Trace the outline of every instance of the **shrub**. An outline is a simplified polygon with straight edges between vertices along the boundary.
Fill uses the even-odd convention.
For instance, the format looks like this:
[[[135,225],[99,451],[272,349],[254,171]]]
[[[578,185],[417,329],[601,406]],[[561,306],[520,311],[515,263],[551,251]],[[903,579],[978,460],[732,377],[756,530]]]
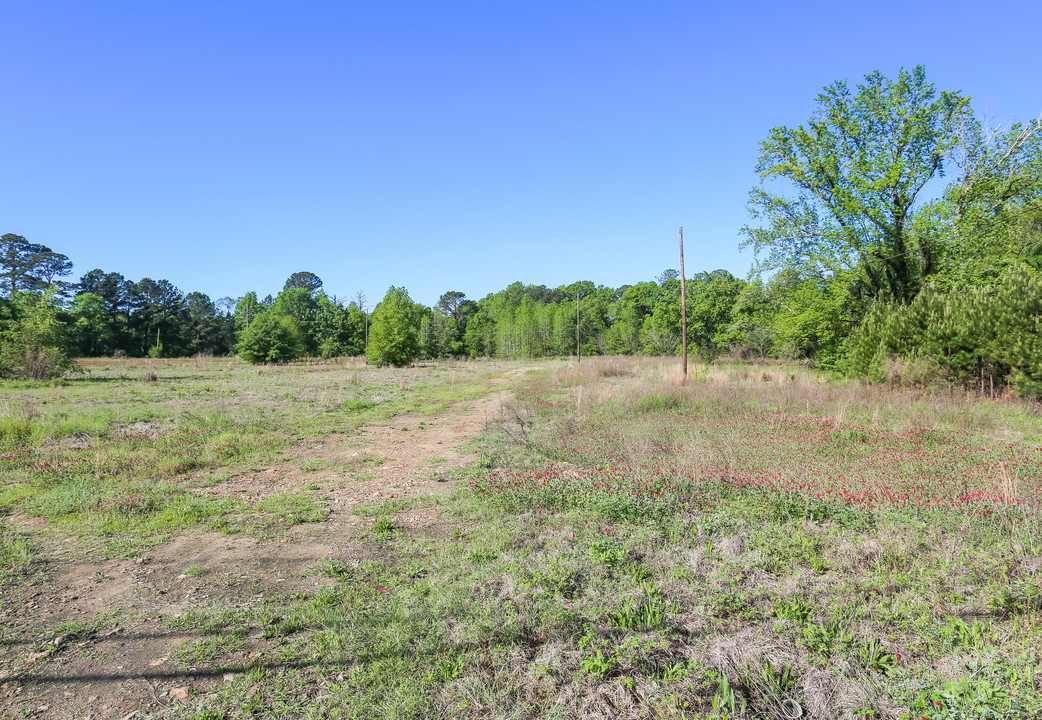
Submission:
[[[259,315],[244,333],[235,349],[240,358],[252,364],[292,362],[303,354],[305,346],[303,334],[296,319],[288,316],[268,312]]]
[[[66,353],[67,341],[65,327],[58,317],[58,310],[53,297],[53,291],[43,295],[21,294],[5,303],[3,308],[5,317],[0,316],[0,377],[43,381],[57,378],[77,367]]]

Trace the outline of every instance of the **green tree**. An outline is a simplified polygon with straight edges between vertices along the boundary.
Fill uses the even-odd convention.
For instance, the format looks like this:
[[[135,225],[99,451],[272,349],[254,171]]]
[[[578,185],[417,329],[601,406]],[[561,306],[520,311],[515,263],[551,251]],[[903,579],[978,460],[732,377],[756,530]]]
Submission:
[[[128,303],[132,309],[129,320],[132,337],[132,351],[143,356],[160,348],[165,355],[176,356],[183,354],[184,349],[181,343],[181,330],[186,318],[187,304],[184,295],[169,281],[145,278],[128,286]]]
[[[937,277],[932,280],[941,286],[955,287],[961,284],[992,283],[1011,269],[1023,263],[1033,263],[1037,270],[1042,241],[1042,119],[1003,128],[987,127],[971,117],[961,127],[953,164],[960,176],[948,187],[940,200],[930,204],[919,215],[918,231],[937,248]]]
[[[284,286],[283,290],[303,289],[312,294],[313,294],[322,288],[323,282],[316,274],[306,271],[294,272],[287,280]]]
[[[734,305],[744,285],[743,281],[736,278],[725,270],[719,269],[709,273],[698,273],[688,288],[688,342],[704,361],[711,361],[729,349],[728,331],[732,322]]]
[[[99,357],[112,354],[116,347],[116,333],[113,321],[104,299],[90,292],[82,292],[77,294],[70,309],[73,320],[69,330],[73,345],[80,357]]]
[[[312,355],[317,353],[320,340],[319,335],[319,314],[320,304],[316,295],[311,291],[303,287],[285,289],[279,293],[269,311],[279,315],[285,315],[295,318],[303,334],[305,345],[304,352]]]
[[[431,320],[441,348],[442,357],[459,356],[467,354],[464,340],[469,320],[474,316],[478,308],[477,304],[473,301],[466,299],[465,294],[459,291],[448,291],[442,295],[434,309],[437,315],[441,315],[441,322]]]
[[[67,352],[68,344],[65,325],[59,317],[60,309],[52,290],[41,295],[25,293],[19,293],[0,303],[0,377],[39,380],[53,379],[76,367]]]
[[[113,272],[107,273],[99,269],[93,269],[81,277],[75,286],[76,300],[82,295],[89,295],[99,298],[107,316],[107,328],[104,334],[104,342],[97,342],[81,334],[78,343],[81,353],[88,356],[108,355],[118,350],[125,352],[136,352],[129,340],[129,320],[131,309],[129,305],[129,289],[131,285],[121,274]],[[97,311],[92,301],[88,299],[82,309],[92,315]],[[98,326],[100,319],[93,318],[85,324]],[[81,313],[74,301],[73,314],[80,318]]]
[[[658,283],[649,281],[636,284],[625,288],[620,297],[611,307],[612,322],[607,334],[607,345],[606,352],[614,354],[636,354],[642,351],[641,330],[647,317],[651,314],[662,290]]]
[[[639,335],[645,352],[652,355],[670,355],[679,353],[682,345],[681,326],[680,283],[679,278],[665,278],[662,283],[661,292],[657,298],[651,311],[644,318]]]
[[[707,361],[711,361],[729,349],[728,331],[732,322],[733,307],[744,283],[725,270],[720,269],[710,272],[701,272],[686,281],[687,335],[689,349]],[[680,288],[679,279],[666,279],[649,313],[644,316],[641,334],[647,352],[654,354],[675,354],[682,348]],[[653,297],[644,289],[645,303]]]
[[[268,306],[260,301],[255,291],[251,291],[236,300],[233,313],[234,323],[235,329],[240,335],[246,331],[254,320],[262,313],[266,310]]]
[[[496,339],[497,335],[496,322],[487,312],[479,309],[472,317],[468,323],[464,340],[464,344],[467,354],[471,357],[491,357],[495,356],[497,349]]]
[[[202,353],[221,355],[228,353],[234,341],[232,318],[219,310],[217,306],[206,294],[199,292],[191,292],[185,297],[186,307],[184,321],[182,325],[182,346],[185,352],[191,355]]]
[[[772,319],[772,338],[777,354],[791,358],[805,358],[813,360],[819,367],[834,368],[842,353],[843,343],[856,319],[862,316],[864,310],[857,301],[857,293],[850,293],[850,272],[840,273],[826,280],[814,277],[803,277],[796,273],[790,272],[775,276],[767,288],[775,307]]]
[[[753,357],[767,357],[774,352],[775,333],[773,328],[774,310],[764,284],[759,278],[744,284],[732,307],[731,322],[720,338],[721,343],[727,347],[728,351],[744,358]]]
[[[957,130],[969,115],[968,99],[955,92],[937,92],[927,80],[923,66],[908,72],[902,69],[894,82],[877,71],[867,76],[854,95],[842,80],[826,87],[817,99],[817,109],[805,128],[775,127],[761,144],[757,170],[765,182],[785,180],[797,188],[794,199],[776,195],[761,186],[750,193],[751,216],[763,223],[761,227],[745,227],[746,245],[752,245],[758,255],[760,271],[788,267],[807,277],[825,278],[836,272],[856,270],[856,279],[867,295],[906,302],[915,296],[924,278],[937,269],[934,243],[913,231],[916,203],[929,180],[940,175],[959,142]]]
[[[389,365],[400,367],[407,365],[420,355],[419,335],[420,315],[417,305],[413,303],[406,289],[392,286],[374,310],[370,320],[368,358],[369,363],[380,366]]]
[[[0,287],[6,295],[12,296],[21,291],[43,291],[54,284],[60,293],[64,293],[67,287],[57,279],[71,273],[72,264],[67,256],[57,253],[42,245],[31,243],[23,236],[10,233],[0,236]]]
[[[317,296],[317,309],[314,321],[314,326],[319,354],[325,358],[344,356],[358,356],[363,354],[365,343],[365,316],[354,301],[346,307],[341,303],[320,292]]]
[[[265,312],[258,316],[243,333],[235,349],[239,357],[252,364],[290,362],[300,357],[305,352],[305,343],[303,334],[296,319],[288,315],[282,315],[272,312]]]

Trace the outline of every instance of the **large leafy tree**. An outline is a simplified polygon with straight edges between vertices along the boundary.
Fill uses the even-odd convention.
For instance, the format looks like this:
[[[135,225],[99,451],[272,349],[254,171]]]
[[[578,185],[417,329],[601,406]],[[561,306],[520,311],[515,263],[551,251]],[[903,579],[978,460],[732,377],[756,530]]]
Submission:
[[[990,284],[1023,262],[1038,269],[1042,252],[1042,119],[1006,127],[989,127],[972,117],[961,126],[953,163],[959,174],[957,180],[947,188],[942,199],[927,207],[918,224],[923,236],[937,245],[939,258],[936,284],[949,287],[964,284]]]
[[[101,298],[111,317],[127,314],[128,289],[131,284],[121,274],[113,272],[107,273],[99,269],[94,269],[82,276],[76,287],[77,294],[89,293]]]
[[[304,335],[305,351],[308,355],[317,353],[320,340],[319,336],[318,317],[320,304],[316,295],[305,287],[292,287],[280,292],[270,310],[279,315],[286,315],[294,318]]]
[[[414,359],[418,357],[420,352],[419,336],[420,316],[419,309],[410,298],[406,289],[392,286],[374,310],[370,322],[368,356],[368,362],[377,365],[393,365],[399,367],[407,365]]]
[[[363,312],[354,301],[345,306],[340,302],[320,292],[316,297],[318,305],[314,324],[319,353],[322,357],[357,356],[364,354],[365,344],[365,317]]]
[[[24,236],[8,233],[0,237],[0,290],[10,297],[20,291],[41,291],[53,285],[57,287],[59,292],[64,292],[68,287],[58,279],[71,273],[72,264],[68,257],[45,246],[29,242]]]
[[[313,294],[322,288],[324,282],[315,274],[308,271],[300,271],[292,274],[285,283],[283,290],[287,290],[302,289]]]
[[[243,333],[235,349],[240,358],[252,364],[291,362],[301,356],[305,350],[304,336],[296,319],[288,315],[281,315],[274,312],[265,312],[258,316]]]
[[[611,307],[613,321],[607,335],[607,352],[614,354],[637,354],[642,350],[641,331],[646,318],[650,316],[662,292],[658,283],[649,281],[636,284],[625,288],[620,294],[620,298]]]
[[[969,118],[968,99],[957,92],[938,92],[927,82],[923,66],[910,71],[901,70],[894,81],[877,72],[867,75],[854,94],[842,80],[826,87],[817,99],[817,109],[805,127],[774,127],[762,145],[757,169],[767,186],[754,189],[750,197],[751,213],[762,225],[743,229],[759,257],[761,271],[786,267],[825,279],[837,271],[856,270],[858,281],[867,295],[906,302],[916,295],[924,277],[936,270],[935,244],[914,231],[916,204],[928,182],[944,173],[946,163],[959,142],[958,130]],[[786,181],[797,189],[794,198],[773,193],[774,181]]]
[[[268,305],[260,301],[255,291],[249,291],[243,296],[235,300],[233,315],[236,332],[241,334],[247,330],[252,322],[263,312],[267,309]]]
[[[486,311],[479,309],[469,320],[464,338],[464,346],[468,354],[472,357],[491,357],[496,354],[497,346],[496,338],[497,334],[496,321]]]

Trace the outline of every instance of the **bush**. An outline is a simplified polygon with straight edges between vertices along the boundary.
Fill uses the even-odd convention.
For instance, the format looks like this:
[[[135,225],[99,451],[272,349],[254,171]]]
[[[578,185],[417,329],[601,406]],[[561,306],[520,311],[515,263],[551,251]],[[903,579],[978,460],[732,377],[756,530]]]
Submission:
[[[303,334],[296,319],[289,316],[279,315],[273,312],[267,312],[258,316],[243,334],[235,350],[239,357],[252,364],[292,362],[303,354],[305,346]]]
[[[78,366],[66,353],[67,342],[65,326],[60,320],[52,291],[42,295],[20,294],[5,303],[3,317],[0,317],[0,377],[7,378],[37,380],[49,380],[57,378]]]

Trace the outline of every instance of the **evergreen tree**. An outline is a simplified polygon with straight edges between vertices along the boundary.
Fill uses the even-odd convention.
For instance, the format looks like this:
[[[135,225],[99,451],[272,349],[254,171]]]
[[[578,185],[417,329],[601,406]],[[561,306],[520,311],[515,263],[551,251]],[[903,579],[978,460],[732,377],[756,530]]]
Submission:
[[[42,291],[53,285],[59,294],[64,294],[68,286],[58,280],[71,273],[72,264],[68,257],[45,246],[29,242],[25,237],[10,233],[0,236],[0,292],[10,297],[21,291]]]
[[[391,286],[383,299],[375,308],[370,319],[368,362],[377,366],[391,365],[401,367],[409,364],[420,355],[419,333],[420,317],[416,306],[412,301],[406,289]]]

